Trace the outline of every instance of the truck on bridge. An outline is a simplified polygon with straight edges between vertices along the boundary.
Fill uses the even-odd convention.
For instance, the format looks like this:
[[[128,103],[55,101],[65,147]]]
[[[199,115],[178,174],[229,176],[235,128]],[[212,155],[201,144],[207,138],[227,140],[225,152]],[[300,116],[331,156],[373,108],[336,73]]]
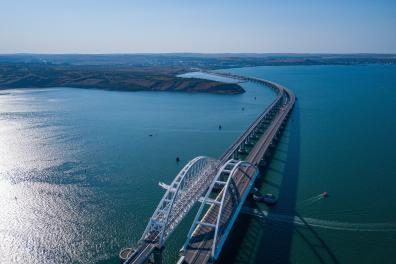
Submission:
[[[188,234],[186,242],[183,246],[178,264],[195,264],[212,263],[216,261],[220,254],[223,246],[259,172],[257,166],[262,163],[263,158],[275,144],[293,108],[296,99],[293,93],[285,87],[270,81],[257,78],[241,76],[227,73],[213,72],[211,71],[207,73],[240,80],[255,82],[275,90],[277,94],[276,98],[265,110],[223,154],[217,159],[201,156],[193,159],[181,170],[170,185],[161,184],[167,191],[157,207],[136,247],[123,250],[120,254],[120,259],[125,263],[141,264],[146,262],[151,258],[153,262],[161,263],[161,251],[167,239],[197,201],[202,202]]]

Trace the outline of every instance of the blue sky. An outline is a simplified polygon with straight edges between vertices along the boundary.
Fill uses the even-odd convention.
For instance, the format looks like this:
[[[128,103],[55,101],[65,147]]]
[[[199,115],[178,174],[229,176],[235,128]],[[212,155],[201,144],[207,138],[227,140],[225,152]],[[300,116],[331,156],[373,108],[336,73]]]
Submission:
[[[337,53],[396,53],[396,1],[374,0],[370,1],[338,0],[269,0],[253,1],[192,0],[176,1],[169,0],[157,1],[147,0],[143,1],[125,0],[66,0],[0,0],[0,53],[32,52],[37,53],[130,53],[153,52],[249,52],[268,53],[279,52],[316,53],[320,52]]]

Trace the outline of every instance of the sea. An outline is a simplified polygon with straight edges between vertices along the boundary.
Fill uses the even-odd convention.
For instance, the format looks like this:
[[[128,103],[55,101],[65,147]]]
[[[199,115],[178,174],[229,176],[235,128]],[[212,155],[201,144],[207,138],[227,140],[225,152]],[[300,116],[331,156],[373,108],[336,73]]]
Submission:
[[[245,93],[237,95],[171,92],[123,92],[57,87],[45,89],[12,89],[0,90],[0,263],[119,263],[118,254],[123,247],[133,247],[139,239],[149,219],[164,193],[158,182],[170,183],[187,162],[198,155],[218,158],[227,148],[274,99],[276,95],[272,90],[249,82],[242,82]],[[256,184],[261,193],[274,193],[278,198],[278,203],[271,208],[248,199],[224,247],[218,263],[396,263],[396,111],[396,65],[373,64],[364,65],[268,66],[228,69],[219,71],[267,79],[288,87],[297,97],[296,105],[270,163]],[[164,264],[176,262],[196,212],[195,207],[166,242],[163,254]],[[202,73],[193,73],[183,77],[216,78]]]

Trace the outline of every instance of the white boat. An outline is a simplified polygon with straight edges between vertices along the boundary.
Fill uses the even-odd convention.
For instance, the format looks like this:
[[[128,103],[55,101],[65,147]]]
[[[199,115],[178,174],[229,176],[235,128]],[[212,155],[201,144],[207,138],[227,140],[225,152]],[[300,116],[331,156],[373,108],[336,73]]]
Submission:
[[[263,202],[267,204],[268,205],[272,205],[276,204],[277,200],[277,197],[274,195],[270,193],[268,193],[264,195],[257,194],[253,194],[253,199],[258,202]]]

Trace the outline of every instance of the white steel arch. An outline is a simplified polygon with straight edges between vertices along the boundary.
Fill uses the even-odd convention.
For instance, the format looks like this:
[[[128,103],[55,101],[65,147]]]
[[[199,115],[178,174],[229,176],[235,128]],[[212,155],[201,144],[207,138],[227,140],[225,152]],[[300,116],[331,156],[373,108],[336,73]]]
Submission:
[[[166,189],[166,192],[158,205],[149,222],[139,242],[142,243],[146,242],[156,244],[160,249],[168,237],[189,211],[194,204],[201,196],[213,180],[219,167],[219,161],[205,156],[198,156],[187,163],[174,179],[170,185],[159,183],[160,186]]]
[[[184,244],[183,249],[187,247],[198,225],[209,226],[214,228],[213,242],[211,246],[211,255],[212,259],[217,259],[226,238],[235,220],[235,216],[237,216],[242,205],[242,200],[238,192],[233,185],[233,177],[238,170],[242,167],[246,168],[251,167],[255,168],[252,184],[258,173],[258,169],[251,163],[244,161],[231,159],[224,164],[218,171],[215,178],[211,184],[205,195],[201,200],[201,205],[196,215],[193,223],[188,234],[186,243]],[[225,203],[225,198],[230,195],[233,196],[236,202],[233,214],[234,214],[230,221],[226,224],[226,228],[221,228],[221,218],[223,214]],[[215,223],[204,222],[205,215],[199,220],[204,210],[205,205],[216,206],[218,207],[218,211]],[[217,184],[223,186],[215,199],[209,198]],[[226,175],[227,179],[226,181],[219,179],[225,175]],[[245,195],[250,191],[248,190]],[[245,174],[247,172],[241,172]]]

